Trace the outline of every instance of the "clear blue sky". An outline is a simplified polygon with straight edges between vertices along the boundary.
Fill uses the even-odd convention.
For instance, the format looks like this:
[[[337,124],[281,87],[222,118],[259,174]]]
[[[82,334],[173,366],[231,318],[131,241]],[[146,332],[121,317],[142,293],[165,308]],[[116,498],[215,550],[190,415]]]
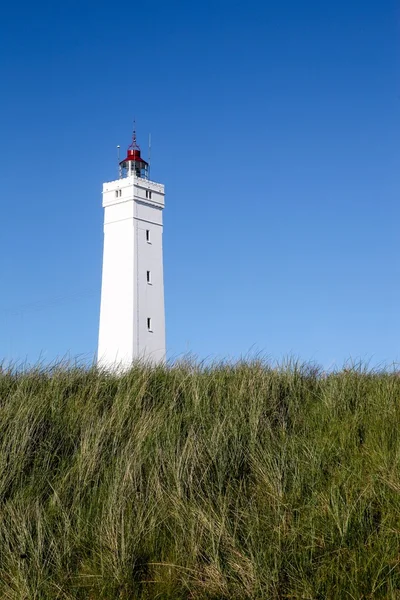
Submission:
[[[103,242],[101,184],[116,177],[116,144],[123,149],[130,143],[132,123],[136,116],[139,141],[146,148],[148,131],[153,134],[152,178],[166,184],[164,249],[168,355],[192,352],[203,358],[233,358],[261,352],[275,359],[291,354],[330,367],[349,358],[388,362],[400,360],[400,316],[399,51],[400,11],[395,0],[282,1],[122,2],[25,2],[4,5],[0,26],[1,86],[1,237],[0,358],[50,361],[63,355],[90,357],[96,352]]]

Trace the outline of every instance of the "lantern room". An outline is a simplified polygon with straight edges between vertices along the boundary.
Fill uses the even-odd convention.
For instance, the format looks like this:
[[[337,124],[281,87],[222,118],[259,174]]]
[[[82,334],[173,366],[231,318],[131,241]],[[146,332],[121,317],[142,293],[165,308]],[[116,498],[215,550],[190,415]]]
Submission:
[[[128,177],[133,175],[139,178],[148,179],[149,175],[149,165],[141,156],[140,146],[137,143],[136,134],[136,130],[133,130],[132,142],[127,151],[127,155],[125,159],[119,163],[120,178]]]

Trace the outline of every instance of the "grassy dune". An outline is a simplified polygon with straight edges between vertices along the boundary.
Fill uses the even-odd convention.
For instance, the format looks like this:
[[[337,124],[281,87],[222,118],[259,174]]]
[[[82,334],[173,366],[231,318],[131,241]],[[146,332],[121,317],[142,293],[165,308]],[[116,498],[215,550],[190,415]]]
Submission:
[[[0,369],[0,596],[1,600],[110,599],[290,599],[400,598],[400,375],[351,369],[326,376],[309,366],[291,365],[274,369],[257,362],[201,367],[188,364],[165,369],[138,366],[120,377],[83,369],[39,369],[21,373]]]

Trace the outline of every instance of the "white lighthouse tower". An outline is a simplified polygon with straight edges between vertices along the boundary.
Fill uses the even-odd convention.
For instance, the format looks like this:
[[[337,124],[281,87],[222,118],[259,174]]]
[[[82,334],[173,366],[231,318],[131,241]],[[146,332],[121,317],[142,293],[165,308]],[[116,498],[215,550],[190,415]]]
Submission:
[[[149,180],[149,164],[142,158],[134,130],[132,142],[128,149],[126,158],[119,164],[120,179],[103,184],[104,230],[104,244],[98,352],[98,364],[106,368],[129,367],[135,359],[142,359],[157,363],[166,360],[162,238],[163,232],[164,185]]]

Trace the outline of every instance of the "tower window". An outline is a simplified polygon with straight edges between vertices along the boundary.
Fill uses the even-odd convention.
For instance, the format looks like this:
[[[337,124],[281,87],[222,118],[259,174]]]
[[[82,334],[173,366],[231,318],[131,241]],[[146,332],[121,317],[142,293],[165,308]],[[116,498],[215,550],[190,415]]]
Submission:
[[[150,242],[150,230],[147,229],[146,232],[146,240],[149,244]]]
[[[116,190],[115,193],[115,197],[118,197],[118,190]]]
[[[151,199],[152,197],[152,191],[147,189],[146,190],[146,198]]]
[[[122,195],[122,190],[118,189],[120,190],[115,190],[115,197],[121,197]]]
[[[151,273],[148,269],[146,276],[147,280],[147,283],[151,283]]]
[[[150,317],[148,317],[147,320],[147,327],[148,331],[152,331],[152,321]]]

